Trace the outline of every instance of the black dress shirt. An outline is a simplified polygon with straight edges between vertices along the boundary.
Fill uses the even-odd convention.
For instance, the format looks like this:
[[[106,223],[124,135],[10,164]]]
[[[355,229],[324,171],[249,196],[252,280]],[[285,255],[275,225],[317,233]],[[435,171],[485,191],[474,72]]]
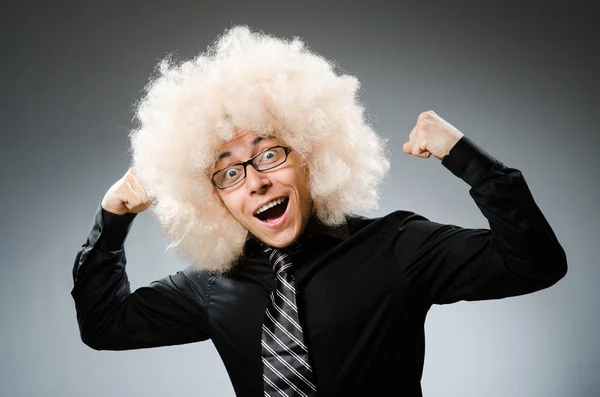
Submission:
[[[430,305],[501,298],[529,293],[551,286],[567,273],[566,254],[535,202],[520,171],[505,166],[464,135],[441,163],[470,186],[469,193],[489,223],[490,229],[470,229],[433,222],[414,212],[399,210],[379,218],[348,216],[346,225],[337,228],[325,227],[312,218],[302,238],[305,249],[295,268],[300,315],[315,374],[319,396],[391,396],[416,397],[422,395],[420,383],[424,361],[424,322]],[[183,344],[211,339],[222,358],[237,396],[262,396],[261,327],[270,292],[275,285],[270,263],[257,249],[255,240],[248,238],[244,254],[229,273],[220,275],[196,270],[192,266],[131,292],[127,278],[124,242],[135,215],[113,215],[99,206],[88,238],[76,255],[73,271],[74,287],[71,291],[83,342],[95,350],[124,350]]]

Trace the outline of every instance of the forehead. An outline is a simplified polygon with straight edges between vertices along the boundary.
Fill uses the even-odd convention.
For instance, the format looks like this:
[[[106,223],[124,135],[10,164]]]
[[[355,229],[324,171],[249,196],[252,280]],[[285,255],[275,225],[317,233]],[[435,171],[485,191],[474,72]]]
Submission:
[[[279,144],[281,141],[273,137],[261,135],[254,131],[239,131],[232,140],[225,142],[217,149],[216,155],[216,160],[217,162],[225,158],[232,157],[243,157],[248,155],[248,153],[262,142]]]

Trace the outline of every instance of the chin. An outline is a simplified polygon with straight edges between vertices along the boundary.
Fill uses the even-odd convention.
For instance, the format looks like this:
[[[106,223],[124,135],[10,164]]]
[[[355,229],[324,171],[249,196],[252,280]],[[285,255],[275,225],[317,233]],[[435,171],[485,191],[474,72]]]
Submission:
[[[283,232],[272,239],[267,236],[264,238],[269,241],[264,241],[269,245],[276,248],[282,248],[286,247],[290,245],[295,241],[296,241],[299,236],[299,234],[292,231]]]
[[[298,239],[301,233],[297,225],[289,225],[289,226],[280,230],[273,231],[269,232],[265,232],[262,228],[257,228],[252,234],[264,243],[270,246],[277,248],[283,248],[288,246]]]

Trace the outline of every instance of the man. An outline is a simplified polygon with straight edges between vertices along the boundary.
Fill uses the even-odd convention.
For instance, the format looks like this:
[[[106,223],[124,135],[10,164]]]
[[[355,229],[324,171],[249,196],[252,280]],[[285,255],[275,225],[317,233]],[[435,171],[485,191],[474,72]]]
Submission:
[[[139,128],[132,133],[133,167],[107,191],[97,211],[91,233],[77,255],[73,271],[75,304],[83,342],[96,350],[123,350],[182,344],[211,339],[223,359],[237,396],[314,396],[379,395],[422,396],[420,384],[424,357],[424,320],[431,305],[467,300],[495,299],[533,292],[554,285],[567,271],[566,255],[531,195],[520,172],[501,163],[433,111],[420,113],[403,151],[424,158],[434,157],[470,186],[470,194],[490,223],[490,231],[438,224],[412,212],[399,210],[375,220],[351,214],[376,206],[376,187],[389,167],[382,141],[365,122],[356,94],[359,82],[349,76],[335,74],[330,63],[305,49],[300,41],[287,42],[237,27],[223,35],[212,50],[176,67],[165,61],[138,109]],[[152,206],[170,242],[191,266],[131,293],[127,279],[123,243],[136,215]]]

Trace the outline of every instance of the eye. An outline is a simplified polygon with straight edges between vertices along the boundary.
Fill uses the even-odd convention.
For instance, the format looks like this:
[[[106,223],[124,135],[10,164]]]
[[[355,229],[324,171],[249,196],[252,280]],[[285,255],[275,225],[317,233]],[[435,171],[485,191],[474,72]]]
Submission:
[[[224,172],[225,179],[233,179],[237,177],[239,173],[239,171],[235,168],[228,168],[230,169],[226,169]]]
[[[267,163],[271,161],[277,157],[277,152],[274,150],[266,150],[261,156],[260,160],[261,162],[265,162]]]

